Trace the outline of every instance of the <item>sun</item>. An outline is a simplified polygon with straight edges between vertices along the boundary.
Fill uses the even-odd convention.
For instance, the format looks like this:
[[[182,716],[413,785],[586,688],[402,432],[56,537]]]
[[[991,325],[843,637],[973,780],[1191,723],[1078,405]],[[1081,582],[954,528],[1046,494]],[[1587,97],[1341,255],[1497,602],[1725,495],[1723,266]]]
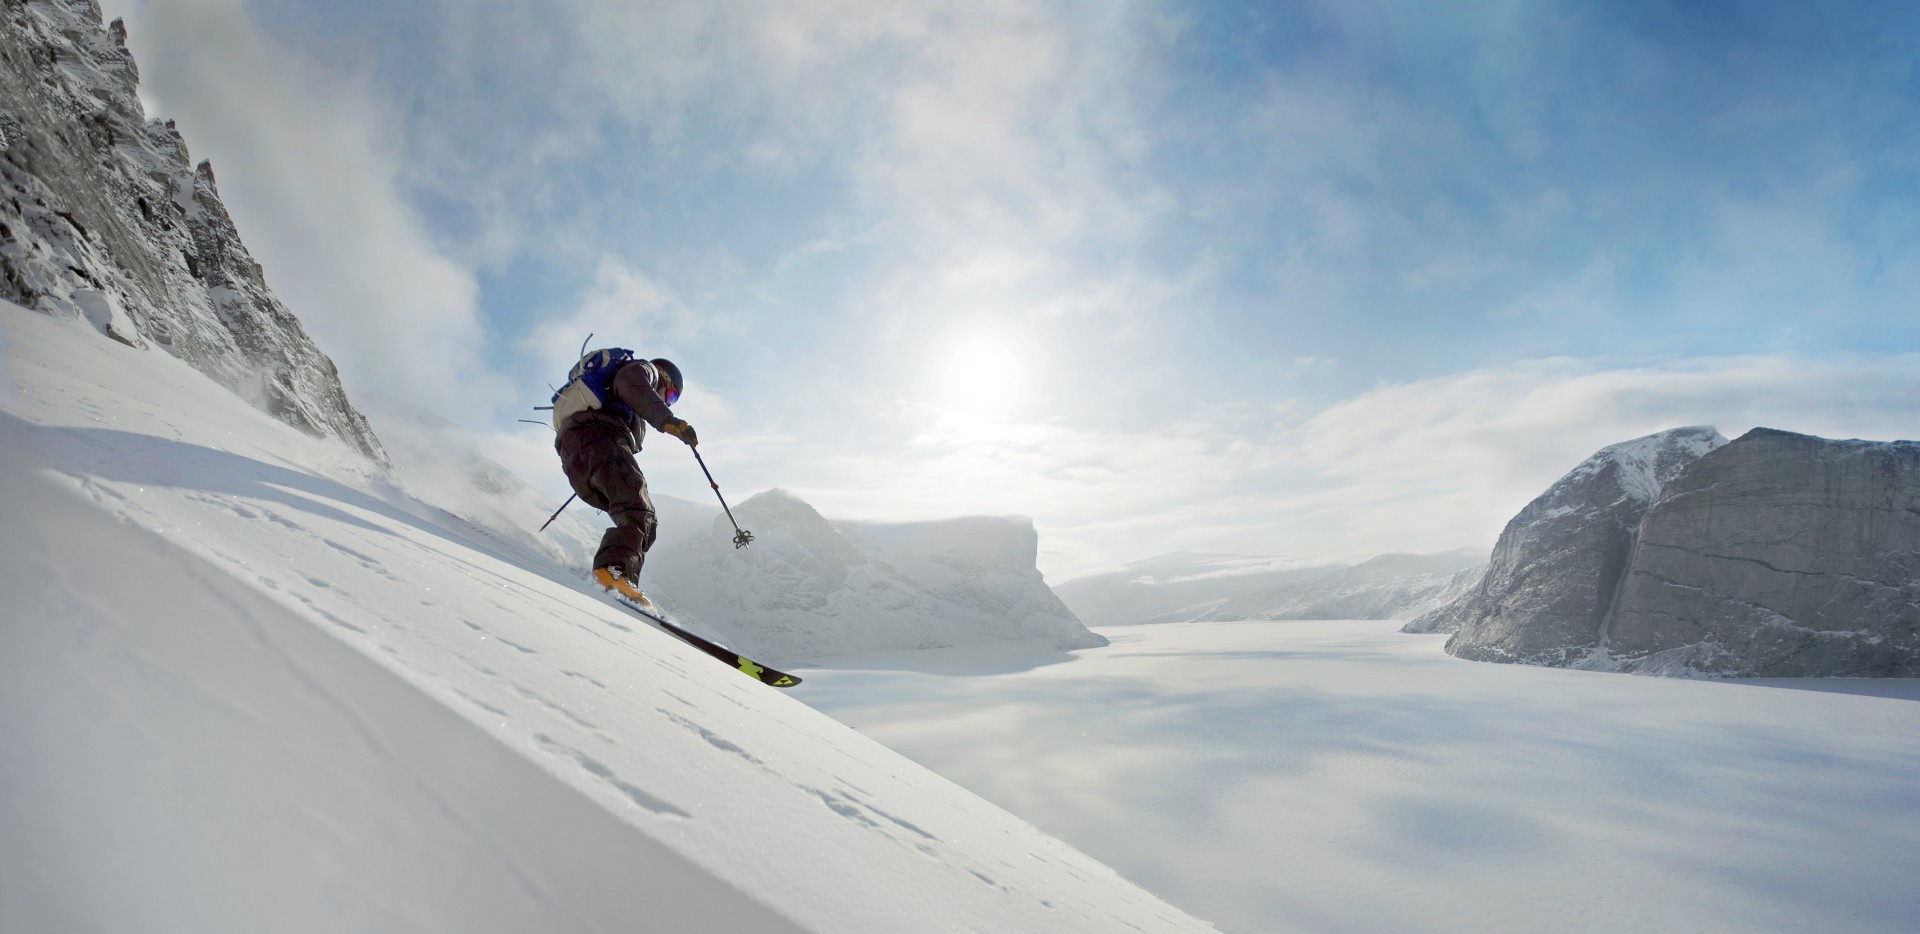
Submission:
[[[984,414],[1001,412],[1012,407],[1029,384],[1030,353],[1024,343],[1006,329],[991,325],[975,325],[949,335],[935,351],[942,401],[947,407],[963,413]]]

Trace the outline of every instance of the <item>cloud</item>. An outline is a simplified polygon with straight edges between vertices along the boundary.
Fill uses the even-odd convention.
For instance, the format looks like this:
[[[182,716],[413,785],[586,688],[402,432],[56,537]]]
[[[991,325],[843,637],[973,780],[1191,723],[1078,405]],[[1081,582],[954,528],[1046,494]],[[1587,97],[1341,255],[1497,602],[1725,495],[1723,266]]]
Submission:
[[[293,50],[261,38],[240,0],[141,5],[132,36],[155,101],[218,166],[229,204],[276,286],[357,384],[439,408],[504,398],[482,360],[512,360],[526,385],[556,379],[585,337],[675,356],[693,380],[685,405],[728,492],[788,486],[844,518],[925,518],[972,512],[1033,514],[1052,575],[1183,549],[1352,556],[1486,544],[1518,506],[1599,446],[1690,422],[1888,438],[1913,424],[1913,356],[1914,335],[1904,303],[1920,281],[1911,228],[1911,108],[1896,69],[1825,68],[1761,47],[1748,59],[1610,13],[1507,5],[1382,15],[1331,3],[1252,10],[1243,20],[1182,21],[1158,4],[841,0],[440,4],[422,34],[375,41],[378,75],[336,54],[330,71],[306,60],[332,38],[282,29]],[[941,393],[958,338],[980,331],[1028,362],[1003,404],[959,413]],[[499,456],[553,481],[546,437],[530,425],[495,435]],[[659,493],[707,493],[690,457],[653,450],[643,459]],[[1804,355],[1730,356],[1635,367],[1600,360],[1784,350]],[[471,268],[484,270],[493,338],[482,334]],[[346,37],[383,20],[331,10]]]
[[[991,423],[910,406],[894,417],[920,427],[898,446],[886,443],[888,432],[858,440],[790,433],[757,446],[729,441],[708,454],[741,489],[788,486],[834,518],[905,520],[978,513],[1030,515],[1041,530],[1042,567],[1054,582],[1175,550],[1355,559],[1386,553],[1486,548],[1518,509],[1600,447],[1670,428],[1710,423],[1732,438],[1757,425],[1824,436],[1891,439],[1912,435],[1920,409],[1920,355],[1819,357],[1767,356],[1701,359],[1660,366],[1614,367],[1568,358],[1529,361],[1376,388],[1319,408],[1296,404],[1262,423],[1233,414],[1166,427],[1102,430],[1056,422]]]
[[[603,257],[592,282],[572,312],[563,317],[536,322],[522,342],[530,353],[549,364],[571,366],[589,335],[593,337],[589,347],[624,346],[650,357],[669,354],[675,346],[699,334],[701,319],[651,277],[632,269],[614,257]]]
[[[1701,358],[1658,367],[1608,368],[1574,358],[1529,361],[1414,382],[1383,386],[1328,407],[1290,431],[1269,451],[1278,467],[1308,472],[1329,485],[1324,491],[1291,498],[1295,512],[1336,533],[1329,537],[1383,551],[1397,535],[1418,551],[1489,542],[1509,517],[1587,455],[1609,444],[1684,425],[1711,424],[1731,438],[1760,426],[1831,437],[1891,440],[1912,436],[1920,404],[1920,355],[1878,356]]]
[[[486,366],[488,343],[476,310],[478,289],[470,272],[438,249],[429,230],[402,197],[396,181],[404,163],[386,110],[364,81],[319,67],[261,35],[240,0],[138,4],[128,11],[129,40],[144,75],[142,91],[155,116],[175,119],[197,157],[213,159],[224,198],[250,250],[266,269],[268,282],[338,365],[349,391],[394,395],[462,420],[485,418],[507,399],[506,383]]]
[[[603,1],[574,4],[491,7],[484,17],[449,3],[440,54],[429,56],[411,139],[420,152],[418,184],[465,209],[476,241],[467,248],[490,264],[513,250],[593,264],[609,251],[687,297],[776,272],[790,274],[824,242],[859,244],[858,261],[837,260],[844,306],[896,317],[946,315],[955,275],[998,253],[1024,257],[1027,267],[990,294],[963,284],[969,299],[1036,306],[1125,272],[1107,255],[1096,268],[1083,256],[1090,243],[1130,243],[1169,202],[1122,162],[1141,153],[1141,131],[1127,107],[1133,44],[1124,13],[1028,0],[988,4],[933,0],[880,4],[862,2],[657,4]],[[732,265],[697,254],[714,238],[725,241]],[[500,87],[476,114],[471,87]],[[792,213],[796,192],[808,193],[801,213]],[[757,256],[754,245],[785,244]]]

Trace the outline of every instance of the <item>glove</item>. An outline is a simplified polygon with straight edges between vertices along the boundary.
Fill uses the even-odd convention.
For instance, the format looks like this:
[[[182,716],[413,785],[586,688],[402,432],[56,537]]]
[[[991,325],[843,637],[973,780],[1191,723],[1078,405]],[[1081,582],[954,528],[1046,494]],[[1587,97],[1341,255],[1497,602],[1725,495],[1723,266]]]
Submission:
[[[683,419],[673,418],[664,423],[661,430],[678,438],[689,446],[697,446],[698,441],[696,432],[690,424]]]

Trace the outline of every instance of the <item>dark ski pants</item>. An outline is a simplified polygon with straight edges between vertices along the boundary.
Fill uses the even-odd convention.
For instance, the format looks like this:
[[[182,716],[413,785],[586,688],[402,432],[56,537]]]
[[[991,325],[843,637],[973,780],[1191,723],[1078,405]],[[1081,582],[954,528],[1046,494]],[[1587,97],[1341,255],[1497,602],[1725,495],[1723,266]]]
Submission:
[[[604,533],[593,567],[620,567],[629,580],[637,580],[646,550],[650,549],[656,538],[657,518],[644,478],[627,443],[614,431],[603,426],[589,424],[567,428],[556,438],[556,447],[570,485],[583,502],[607,513],[615,525]]]

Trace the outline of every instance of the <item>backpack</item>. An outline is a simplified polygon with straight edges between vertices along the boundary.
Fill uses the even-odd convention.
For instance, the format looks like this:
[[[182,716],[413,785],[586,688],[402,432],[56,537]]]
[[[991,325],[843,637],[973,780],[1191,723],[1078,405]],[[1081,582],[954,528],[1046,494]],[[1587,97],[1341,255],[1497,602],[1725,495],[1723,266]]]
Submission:
[[[633,351],[622,348],[607,348],[589,352],[579,360],[569,372],[569,382],[553,394],[552,401],[552,422],[557,431],[571,416],[587,409],[604,409],[628,422],[633,418],[632,410],[612,397],[609,392],[614,376],[621,366],[635,360]]]

